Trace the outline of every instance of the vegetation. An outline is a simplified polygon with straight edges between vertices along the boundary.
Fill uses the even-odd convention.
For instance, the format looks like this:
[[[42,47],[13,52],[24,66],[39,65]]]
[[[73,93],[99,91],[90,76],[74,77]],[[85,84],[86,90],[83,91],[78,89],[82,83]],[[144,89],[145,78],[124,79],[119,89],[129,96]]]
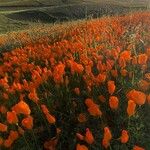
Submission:
[[[29,32],[21,32],[16,35],[12,33],[12,41],[2,36],[1,39],[1,45],[7,45],[0,57],[0,149],[27,150],[40,150],[44,149],[49,150],[89,150],[102,150],[106,149],[111,150],[147,150],[150,146],[150,115],[150,67],[150,47],[149,42],[150,22],[149,20],[150,14],[147,10],[142,12],[137,12],[123,16],[103,17],[99,19],[90,19],[68,24],[57,25],[53,28],[49,27],[39,28],[38,34],[36,28],[33,35]],[[18,42],[13,49],[13,43],[16,39]],[[9,42],[11,47],[7,48]],[[14,37],[20,38],[18,40]]]
[[[65,3],[62,2],[62,0],[12,0],[14,1],[6,0],[0,0],[0,34],[3,34],[28,28],[32,24],[34,23],[36,25],[40,23],[56,23],[64,21],[67,21],[92,17],[96,18],[97,17],[116,15],[125,14],[128,12],[132,12],[134,11],[141,10],[149,8],[149,4],[148,0],[129,1],[111,0],[104,1],[102,0],[85,0],[87,1],[79,0],[69,0]]]

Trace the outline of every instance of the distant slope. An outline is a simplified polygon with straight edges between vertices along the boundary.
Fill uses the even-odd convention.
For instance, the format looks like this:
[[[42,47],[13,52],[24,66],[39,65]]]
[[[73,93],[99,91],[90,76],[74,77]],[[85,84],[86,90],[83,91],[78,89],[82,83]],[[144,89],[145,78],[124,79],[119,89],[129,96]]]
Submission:
[[[69,4],[73,3],[76,3],[84,1],[82,0],[12,0],[14,1],[6,0],[0,0],[0,6],[32,6],[30,5],[35,6],[50,5],[61,5],[65,3],[62,1],[67,1],[65,2]]]
[[[150,4],[150,1],[148,0],[12,0],[14,1],[10,0],[0,0],[0,6],[42,6],[51,5],[56,6],[64,4],[68,4],[81,3],[103,3],[101,2],[105,3],[116,4],[128,6],[130,5],[131,6],[146,6]]]
[[[0,0],[0,34],[3,33],[14,31],[19,30],[17,29],[22,29],[33,23],[38,24],[39,22],[46,23],[53,23],[77,19],[80,19],[88,17],[100,17],[104,15],[117,15],[124,14],[130,11],[141,10],[149,8],[149,0],[137,0],[139,1],[131,0],[104,0],[69,0],[65,3],[62,2],[62,0]]]

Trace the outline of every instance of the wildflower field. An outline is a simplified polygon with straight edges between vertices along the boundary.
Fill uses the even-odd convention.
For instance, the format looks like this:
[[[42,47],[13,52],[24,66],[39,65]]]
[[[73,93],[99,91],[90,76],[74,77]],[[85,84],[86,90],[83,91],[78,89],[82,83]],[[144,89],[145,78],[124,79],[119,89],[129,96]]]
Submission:
[[[64,31],[56,34],[53,38],[45,33],[43,37],[36,41],[27,38],[26,34],[22,35],[18,41],[24,44],[7,51],[7,47],[3,47],[3,52],[0,57],[0,149],[5,150],[9,149],[14,150],[106,150],[150,150],[150,11],[142,11],[128,14],[122,16],[104,17],[97,19],[93,19],[85,20],[69,28],[64,29]],[[5,40],[1,38],[0,45],[2,45]],[[23,37],[29,42],[24,43]]]

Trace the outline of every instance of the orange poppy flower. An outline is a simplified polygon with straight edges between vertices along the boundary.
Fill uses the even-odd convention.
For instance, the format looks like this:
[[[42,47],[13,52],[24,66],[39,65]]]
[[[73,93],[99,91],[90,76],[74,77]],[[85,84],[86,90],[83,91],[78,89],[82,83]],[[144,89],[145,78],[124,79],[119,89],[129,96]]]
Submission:
[[[78,121],[81,123],[88,121],[87,120],[87,118],[85,114],[84,113],[80,113],[78,117]]]
[[[18,133],[21,135],[23,135],[25,131],[19,126],[18,127]]]
[[[106,99],[103,95],[99,95],[101,96],[98,96],[98,98],[103,104],[106,100]]]
[[[88,108],[88,112],[90,113],[90,115],[97,117],[95,116],[99,117],[103,114],[102,113],[98,105],[96,104],[92,105],[92,106]]]
[[[107,85],[108,87],[108,91],[110,95],[111,93],[111,96],[114,92],[116,88],[114,81],[108,81]]]
[[[138,55],[138,63],[141,65],[145,65],[147,63],[148,57],[146,54],[142,54]]]
[[[19,136],[18,132],[16,131],[11,130],[9,135],[9,139],[11,139],[13,141],[17,140]]]
[[[103,138],[102,140],[102,144],[105,149],[107,149],[109,147],[110,143],[109,141]]]
[[[53,76],[55,83],[61,83],[63,78],[63,76],[65,72],[65,65],[61,63],[59,64],[56,66],[55,66],[53,74]]]
[[[45,115],[49,113],[49,111],[46,105],[41,105],[41,107],[42,111]]]
[[[86,130],[85,139],[85,141],[89,144],[93,144],[94,140],[93,134],[92,133],[89,129],[88,127]]]
[[[128,72],[126,69],[122,69],[120,72],[123,77],[127,76]]]
[[[84,140],[84,136],[79,133],[76,133],[76,137],[80,140]]]
[[[23,101],[20,101],[19,103],[12,107],[12,110],[16,112],[18,114],[30,115],[31,111],[28,105],[28,104]]]
[[[110,108],[115,110],[118,109],[119,101],[117,97],[115,96],[110,96],[109,100],[109,104]]]
[[[118,61],[119,65],[121,68],[125,68],[126,66],[126,62],[124,57],[120,57]]]
[[[7,112],[7,108],[5,106],[1,105],[0,108],[0,113],[5,114]]]
[[[135,145],[133,148],[133,150],[145,150],[145,149],[139,146]]]
[[[106,64],[102,63],[102,61],[98,61],[97,68],[99,72],[102,72],[106,71]]]
[[[129,100],[128,103],[127,109],[127,113],[129,117],[135,114],[136,104],[133,100]]]
[[[111,74],[114,78],[118,77],[118,71],[116,70],[111,70]]]
[[[90,65],[86,65],[88,66],[85,66],[85,73],[88,74],[88,75],[92,73],[92,69]]]
[[[7,125],[6,125],[2,123],[0,123],[0,132],[7,132]]]
[[[102,113],[98,105],[94,103],[92,99],[88,98],[85,100],[85,103],[88,108],[88,112],[93,116],[101,116],[102,114]]]
[[[150,83],[145,80],[141,80],[138,82],[138,86],[140,90],[145,91],[149,90],[150,86]]]
[[[84,145],[77,144],[76,149],[77,150],[88,150],[88,148]]]
[[[74,61],[69,60],[71,61],[69,61],[71,68],[71,73],[74,74],[75,72],[81,74],[83,72],[84,68],[81,64],[79,64]]]
[[[104,134],[103,138],[106,140],[110,141],[112,139],[112,135],[110,129],[107,127],[105,127],[104,130]]]
[[[22,91],[23,87],[20,83],[16,83],[14,82],[12,87],[13,89],[18,91]]]
[[[126,50],[122,52],[121,51],[120,58],[122,58],[126,61],[130,61],[131,59],[131,51]]]
[[[108,127],[105,127],[104,129],[104,133],[102,141],[102,145],[107,149],[110,144],[110,140],[112,139],[112,135]]]
[[[3,138],[0,137],[0,147],[2,145],[4,141]]]
[[[47,150],[56,150],[56,147],[58,142],[58,138],[54,138],[53,140],[53,138],[45,142],[44,143],[44,149]]]
[[[24,78],[23,80],[23,89],[27,91],[29,90],[29,84]]]
[[[7,139],[4,141],[4,145],[6,148],[10,148],[12,146],[13,142],[11,139]]]
[[[129,139],[128,131],[124,130],[122,130],[122,133],[120,139],[122,144],[123,143],[127,143]]]
[[[109,59],[107,60],[106,61],[106,70],[109,71],[113,68],[114,64],[114,61]]]
[[[3,97],[6,101],[7,100],[9,99],[9,95],[7,93],[3,93]]]
[[[80,74],[83,72],[84,68],[81,64],[76,64],[75,68],[76,66],[75,71],[76,72]]]
[[[25,118],[24,118],[21,123],[23,127],[24,127],[28,129],[32,129],[33,127],[33,117],[29,116]]]
[[[112,49],[111,52],[111,54],[115,60],[117,60],[119,55],[119,53],[116,49]]]
[[[139,105],[143,105],[144,104],[146,100],[146,96],[143,92],[135,90],[135,89],[132,90],[127,93],[127,98],[134,101],[135,103]]]
[[[58,136],[61,132],[61,129],[59,128],[56,129],[57,134]]]
[[[150,93],[147,97],[147,101],[149,105],[150,103]]]
[[[98,75],[97,78],[98,83],[102,83],[105,82],[106,78],[106,74],[104,72],[102,75],[102,73]]]
[[[79,88],[75,88],[74,91],[76,95],[80,95],[80,89]]]
[[[50,114],[46,114],[46,118],[50,124],[54,124],[56,121],[55,117]]]
[[[36,94],[36,89],[32,89],[32,91],[28,94],[28,98],[33,101],[33,102],[38,103],[39,99],[37,93]]]
[[[85,101],[86,106],[89,107],[93,106],[95,104],[92,99],[89,98],[88,97]]]
[[[16,112],[14,111],[10,112],[7,112],[7,120],[9,124],[16,124],[18,122],[18,118]]]

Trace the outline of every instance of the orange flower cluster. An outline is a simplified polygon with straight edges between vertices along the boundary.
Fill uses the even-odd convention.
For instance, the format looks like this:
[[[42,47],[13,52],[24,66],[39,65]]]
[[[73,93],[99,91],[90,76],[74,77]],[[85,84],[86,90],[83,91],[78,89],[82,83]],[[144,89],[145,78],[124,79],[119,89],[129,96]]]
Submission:
[[[115,96],[111,96],[109,99],[109,104],[110,108],[116,110],[118,108],[119,102],[118,98]]]
[[[60,128],[62,132],[57,136],[53,135],[43,145],[48,149],[60,144],[63,148],[68,149],[71,144],[75,144],[70,148],[80,150],[88,150],[88,147],[98,149],[103,148],[107,149],[113,144],[118,142],[118,145],[125,144],[130,147],[134,146],[133,150],[144,149],[136,145],[131,128],[137,129],[139,128],[132,124],[132,120],[140,118],[140,114],[150,103],[150,74],[149,70],[150,62],[150,48],[148,44],[148,35],[150,20],[149,21],[150,14],[146,12],[132,14],[132,20],[130,15],[97,19],[92,19],[77,25],[64,31],[54,40],[42,40],[35,43],[32,40],[22,47],[14,49],[8,52],[4,52],[0,58],[0,149],[13,147],[13,143],[17,144],[17,140],[20,140],[22,135],[28,130],[35,130],[36,136],[42,136],[42,132],[46,130],[46,135],[52,134],[51,127],[56,128]],[[144,42],[143,47],[138,47],[143,40]],[[122,128],[129,127],[125,130]],[[121,135],[116,134],[121,132]],[[139,108],[141,112],[138,113]]]
[[[19,114],[30,115],[31,111],[27,103],[23,101],[21,101],[14,106],[12,108],[13,111],[17,113],[15,114]]]
[[[50,124],[54,124],[56,121],[55,117],[50,114],[48,109],[45,105],[41,105],[41,108],[43,112],[46,116],[46,118]]]
[[[88,148],[84,145],[77,144],[76,149],[77,150],[88,150]]]
[[[122,130],[121,139],[120,137],[121,143],[127,143],[129,139],[128,131],[124,130]]]
[[[87,119],[86,114],[82,113],[80,113],[78,117],[78,121],[82,123],[83,121],[83,123],[87,121]]]
[[[24,118],[21,123],[22,123],[22,126],[28,129],[32,129],[33,127],[33,118],[31,116],[27,116],[29,117]]]
[[[116,85],[115,87],[114,81],[108,81],[108,88],[109,94],[111,94],[112,95],[115,91]]]
[[[127,113],[129,117],[135,114],[136,104],[133,100],[128,100]]]
[[[139,105],[143,105],[146,101],[146,96],[143,92],[135,90],[135,89],[132,90],[127,93],[127,98],[134,101],[135,103]]]
[[[110,140],[112,139],[112,135],[110,129],[107,127],[104,128],[104,133],[103,137],[102,144],[105,148],[108,148],[110,144]]]
[[[11,111],[13,112],[7,112],[7,120],[9,124],[14,124],[18,123],[18,119],[17,115],[15,111]]]
[[[6,132],[7,130],[7,125],[6,125],[2,123],[0,123],[0,132]]]
[[[135,145],[133,148],[133,150],[145,150],[145,149],[139,146]]]
[[[89,144],[93,144],[95,140],[94,139],[93,135],[89,128],[87,128],[86,131],[85,136],[81,135],[80,133],[76,133],[76,135],[79,140],[83,140],[87,143]]]
[[[9,136],[8,137],[4,142],[4,146],[8,148],[10,148],[15,140],[17,140],[19,136],[18,132],[16,131],[11,130]]]
[[[97,117],[95,116],[99,116],[99,118],[102,114],[102,113],[98,105],[94,103],[92,99],[87,99],[86,98],[85,103],[88,108],[88,113],[89,111],[90,115]]]
[[[85,140],[88,144],[92,144],[94,142],[94,138],[91,131],[90,131],[88,127],[86,130],[85,139]]]

